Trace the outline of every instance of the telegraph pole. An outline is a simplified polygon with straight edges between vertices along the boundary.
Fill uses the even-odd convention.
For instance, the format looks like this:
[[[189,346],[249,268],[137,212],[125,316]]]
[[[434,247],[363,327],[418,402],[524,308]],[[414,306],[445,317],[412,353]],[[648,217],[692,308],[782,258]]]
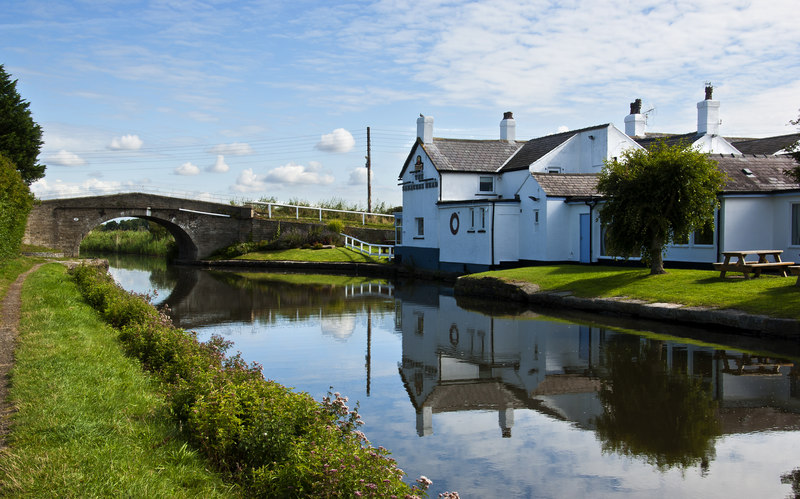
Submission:
[[[371,152],[370,129],[369,125],[366,130],[367,132],[367,154],[366,158],[367,178],[367,212],[372,212],[371,205]]]

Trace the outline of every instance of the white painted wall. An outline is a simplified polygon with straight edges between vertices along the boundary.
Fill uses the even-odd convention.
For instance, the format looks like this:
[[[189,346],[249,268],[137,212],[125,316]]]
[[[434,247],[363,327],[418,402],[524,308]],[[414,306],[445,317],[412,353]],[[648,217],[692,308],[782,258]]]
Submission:
[[[722,223],[723,227],[721,247],[721,251],[767,249],[783,250],[782,260],[800,262],[800,246],[791,246],[791,204],[800,202],[800,194],[792,193],[783,195],[725,196],[721,202],[724,208]]]
[[[520,231],[519,233],[520,221],[520,203],[497,203],[495,206],[495,259],[494,263],[498,264],[502,262],[513,262],[518,261],[520,257],[519,249]]]
[[[438,235],[438,212],[436,204],[439,196],[439,187],[441,180],[438,173],[422,148],[416,147],[410,159],[400,180],[402,184],[418,186],[424,184],[418,179],[435,179],[437,186],[411,190],[403,190],[403,227],[402,246],[435,248],[439,246]],[[424,221],[424,236],[420,238],[417,234],[416,218],[422,217]],[[419,155],[424,167],[421,173],[414,171],[417,155]]]
[[[487,265],[491,265],[491,216],[492,204],[487,202],[479,204],[449,205],[440,206],[438,210],[438,238],[440,245],[440,261],[445,262],[473,263]],[[451,229],[451,219],[454,214],[458,216],[458,230],[454,235]],[[480,219],[481,209],[484,210],[485,221],[482,228]],[[472,227],[472,216],[473,212],[475,217],[475,223]]]

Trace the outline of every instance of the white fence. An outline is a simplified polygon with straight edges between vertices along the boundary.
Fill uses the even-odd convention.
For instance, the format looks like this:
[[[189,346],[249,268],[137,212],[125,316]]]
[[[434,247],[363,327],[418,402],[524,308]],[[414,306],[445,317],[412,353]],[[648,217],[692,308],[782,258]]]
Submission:
[[[384,245],[365,242],[342,233],[341,235],[345,240],[345,247],[366,255],[373,257],[394,259],[394,245]]]
[[[248,204],[253,205],[259,205],[267,207],[268,218],[272,218],[272,207],[286,207],[295,209],[295,218],[300,219],[300,210],[303,210],[317,212],[319,221],[322,221],[324,212],[345,213],[361,215],[362,225],[366,224],[366,216],[382,217],[386,218],[388,223],[394,223],[394,215],[356,211],[331,209],[318,207],[294,205],[278,203],[253,201]]]

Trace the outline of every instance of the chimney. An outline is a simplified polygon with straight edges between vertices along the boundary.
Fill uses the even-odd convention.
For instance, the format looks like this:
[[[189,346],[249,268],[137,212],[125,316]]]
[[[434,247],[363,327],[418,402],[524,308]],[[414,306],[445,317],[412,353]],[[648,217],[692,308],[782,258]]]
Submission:
[[[500,123],[500,140],[511,142],[513,142],[516,140],[515,133],[515,121],[513,117],[513,113],[509,111],[504,113],[503,119]]]
[[[702,134],[719,135],[719,124],[720,126],[719,112],[720,102],[712,99],[713,87],[710,83],[707,83],[705,89],[705,99],[697,104],[698,113],[697,120],[697,133]]]
[[[630,103],[630,114],[624,118],[625,126],[625,134],[631,137],[641,137],[645,135],[645,130],[646,118],[641,112],[642,103],[641,99],[636,99],[634,102]]]
[[[434,118],[431,116],[425,116],[421,114],[417,121],[417,137],[422,140],[423,144],[428,144],[432,143],[433,139],[433,124]]]

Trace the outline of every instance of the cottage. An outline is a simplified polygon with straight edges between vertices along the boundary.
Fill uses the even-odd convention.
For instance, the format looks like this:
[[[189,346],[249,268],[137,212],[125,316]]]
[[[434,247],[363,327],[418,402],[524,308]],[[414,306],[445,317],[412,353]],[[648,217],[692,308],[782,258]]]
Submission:
[[[619,156],[629,148],[647,148],[657,140],[686,141],[713,156],[730,180],[720,196],[721,204],[714,230],[698,232],[668,248],[664,259],[668,263],[698,266],[719,260],[720,251],[768,246],[791,253],[800,251],[800,187],[782,173],[794,163],[782,154],[794,135],[764,139],[726,138],[719,135],[719,102],[712,100],[709,86],[704,100],[698,103],[698,131],[686,134],[654,134],[646,132],[640,99],[631,104],[624,133],[609,123],[523,141],[516,140],[513,114],[504,113],[498,140],[445,139],[433,136],[433,117],[420,115],[417,121],[417,138],[400,172],[399,181],[403,191],[403,213],[398,219],[396,256],[400,263],[424,268],[458,272],[474,272],[502,266],[564,262],[587,263],[608,261],[614,257],[606,254],[596,208],[601,201],[596,189],[597,177],[606,161]],[[735,145],[760,154],[743,154]]]

